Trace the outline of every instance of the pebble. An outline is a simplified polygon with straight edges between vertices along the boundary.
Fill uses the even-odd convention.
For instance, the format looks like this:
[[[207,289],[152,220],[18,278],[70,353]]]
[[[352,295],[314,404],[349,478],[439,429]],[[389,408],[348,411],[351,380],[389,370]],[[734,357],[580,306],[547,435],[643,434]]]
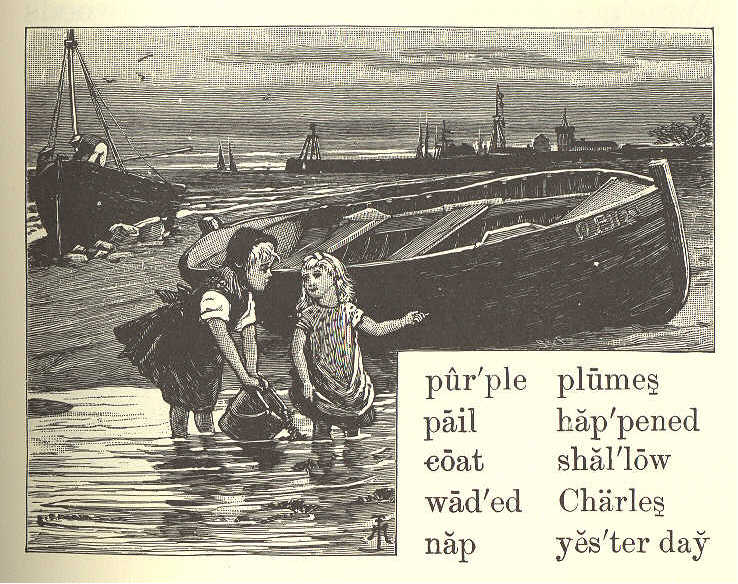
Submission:
[[[115,252],[108,255],[107,257],[110,262],[117,263],[123,258],[132,257],[134,254],[128,251],[118,251],[120,252]]]
[[[99,240],[94,243],[94,248],[101,250],[113,251],[115,247],[112,243],[108,242],[108,241]]]
[[[69,264],[80,264],[88,262],[88,257],[83,253],[75,253],[71,252],[63,255],[64,263]],[[84,248],[82,248],[82,249],[84,253]]]

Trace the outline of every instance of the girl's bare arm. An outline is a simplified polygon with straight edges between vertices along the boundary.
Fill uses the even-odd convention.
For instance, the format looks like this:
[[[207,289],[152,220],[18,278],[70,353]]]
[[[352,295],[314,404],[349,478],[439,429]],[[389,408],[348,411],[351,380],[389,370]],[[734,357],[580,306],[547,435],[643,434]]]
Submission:
[[[248,374],[258,378],[258,368],[257,364],[258,356],[258,347],[256,339],[256,327],[252,324],[244,327],[241,332],[243,363]]]
[[[396,332],[405,327],[420,323],[427,315],[418,311],[413,311],[398,319],[376,322],[365,314],[357,326],[357,329],[370,335],[375,336],[382,336]]]
[[[223,357],[233,370],[241,383],[244,385],[259,385],[259,381],[256,377],[249,374],[243,364],[237,349],[227,329],[226,322],[218,318],[210,318],[207,322],[217,346]]]
[[[314,389],[310,379],[307,361],[305,354],[305,349],[307,336],[304,330],[297,328],[294,333],[291,345],[292,358],[299,378],[303,385],[306,399],[311,399]]]

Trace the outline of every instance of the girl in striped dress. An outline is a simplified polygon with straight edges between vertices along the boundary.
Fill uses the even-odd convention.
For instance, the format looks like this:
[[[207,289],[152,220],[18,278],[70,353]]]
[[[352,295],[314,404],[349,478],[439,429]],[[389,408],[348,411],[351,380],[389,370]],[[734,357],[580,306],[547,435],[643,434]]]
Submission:
[[[407,326],[419,324],[427,315],[414,310],[397,319],[377,323],[354,304],[355,297],[353,285],[342,263],[329,253],[315,252],[305,258],[302,268],[302,293],[296,308],[298,317],[292,343],[292,354],[297,380],[290,393],[293,404],[305,415],[313,419],[313,439],[330,439],[331,427],[336,426],[343,428],[346,436],[357,436],[359,427],[370,425],[376,417],[373,406],[374,390],[371,379],[364,369],[361,352],[358,342],[358,332],[376,336],[391,334]]]

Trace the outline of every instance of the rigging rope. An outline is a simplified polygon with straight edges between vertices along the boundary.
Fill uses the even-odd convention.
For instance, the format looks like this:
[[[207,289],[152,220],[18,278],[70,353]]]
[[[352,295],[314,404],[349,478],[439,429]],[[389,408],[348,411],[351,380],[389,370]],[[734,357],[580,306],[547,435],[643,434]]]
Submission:
[[[103,115],[102,109],[100,105],[97,91],[85,62],[79,54],[79,57],[83,72],[98,119],[102,125],[111,148],[112,153],[117,166],[120,171],[125,171],[125,167],[123,165],[116,147],[113,141]]]
[[[90,89],[93,100],[98,99],[100,103],[107,111],[109,116],[123,135],[126,141],[131,148],[150,169],[164,182],[169,184],[168,180],[158,172],[158,170],[149,163],[146,158],[135,146],[131,141],[123,126],[119,123],[102,95],[93,83],[86,64],[78,47],[76,50],[86,78],[89,78],[88,84],[91,84]],[[109,137],[113,149],[117,158],[117,149]],[[107,133],[107,128],[103,122],[105,127]]]
[[[64,85],[64,74],[66,70],[66,53],[62,60],[62,64],[60,72],[60,75],[57,87],[57,94],[56,101],[52,116],[52,120],[49,132],[49,136],[46,144],[51,148],[55,147],[58,134],[58,128],[62,97]]]

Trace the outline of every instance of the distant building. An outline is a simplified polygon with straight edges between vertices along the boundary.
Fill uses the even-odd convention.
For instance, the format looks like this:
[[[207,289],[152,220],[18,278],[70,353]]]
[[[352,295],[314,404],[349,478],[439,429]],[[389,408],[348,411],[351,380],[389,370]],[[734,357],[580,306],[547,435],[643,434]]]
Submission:
[[[534,138],[533,143],[533,150],[540,152],[547,152],[551,151],[551,145],[549,140],[544,134],[540,134]]]
[[[558,151],[609,151],[616,150],[618,146],[614,141],[590,141],[583,138],[575,140],[575,127],[568,124],[568,122],[565,108],[563,113],[562,124],[555,128],[557,139]]]
[[[562,124],[556,127],[555,130],[557,138],[557,146],[559,151],[567,151],[571,149],[571,147],[575,140],[575,127],[569,125],[566,113],[566,107],[563,113]]]
[[[576,151],[612,151],[617,149],[617,143],[613,141],[590,141],[583,138],[574,142],[569,150]]]

